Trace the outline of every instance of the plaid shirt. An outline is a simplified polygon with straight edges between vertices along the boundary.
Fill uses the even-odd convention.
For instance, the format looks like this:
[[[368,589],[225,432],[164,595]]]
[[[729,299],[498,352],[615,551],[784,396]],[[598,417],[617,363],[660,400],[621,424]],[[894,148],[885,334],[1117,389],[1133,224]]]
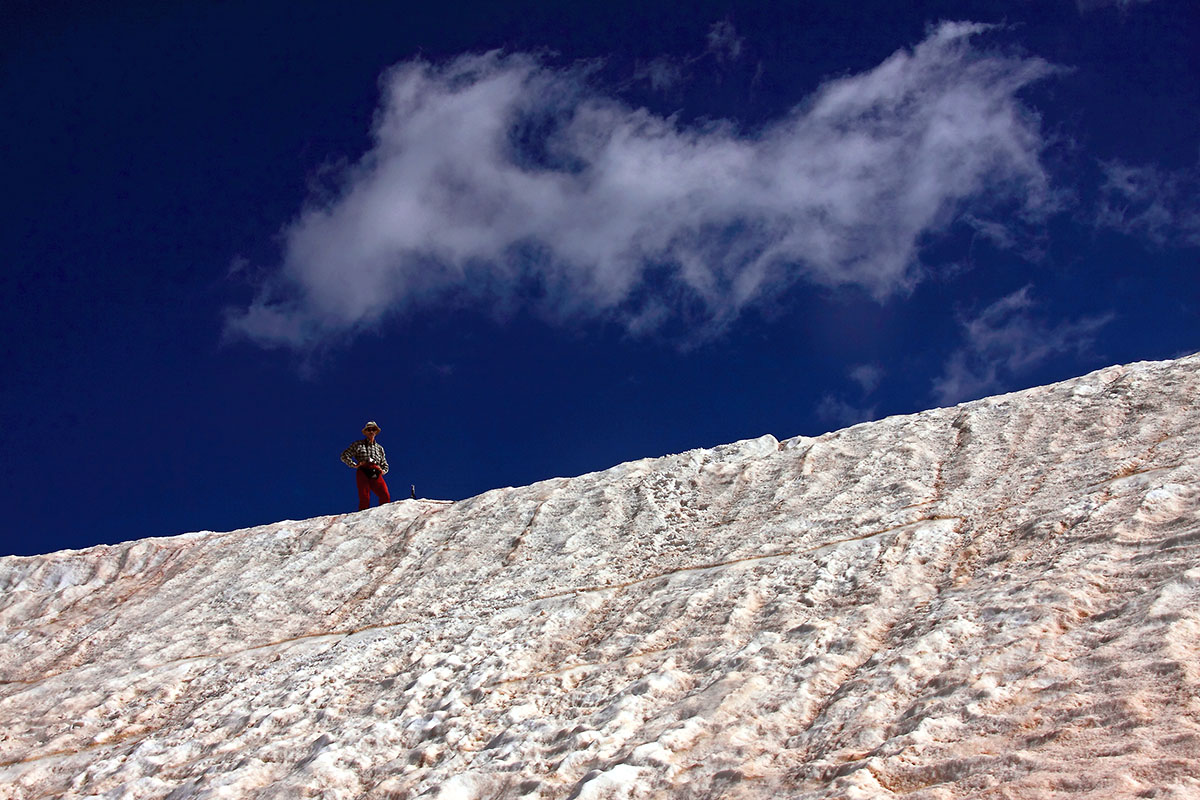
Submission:
[[[384,449],[381,444],[369,442],[368,438],[354,442],[340,454],[342,462],[353,468],[368,461],[380,467],[383,474],[387,473],[389,468]]]

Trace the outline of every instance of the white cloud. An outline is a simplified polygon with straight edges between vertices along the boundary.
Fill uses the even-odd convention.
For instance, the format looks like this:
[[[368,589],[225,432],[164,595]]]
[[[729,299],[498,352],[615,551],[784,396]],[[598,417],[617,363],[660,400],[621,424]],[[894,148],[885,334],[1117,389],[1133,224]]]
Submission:
[[[1007,383],[1034,369],[1054,356],[1070,353],[1082,354],[1090,347],[1098,330],[1112,320],[1112,314],[1050,324],[1036,315],[1037,303],[1030,297],[1032,288],[1028,285],[986,307],[978,316],[963,321],[964,343],[948,360],[941,376],[934,381],[933,393],[939,403],[946,405],[977,398],[1005,389]]]
[[[440,67],[416,60],[386,73],[370,151],[348,172],[335,199],[313,199],[283,233],[283,261],[249,306],[229,311],[227,332],[264,344],[304,347],[376,324],[389,313],[444,299],[533,304],[550,317],[606,316],[644,333],[680,315],[707,333],[718,331],[746,307],[800,279],[831,287],[854,285],[881,299],[910,288],[921,276],[919,244],[966,213],[982,220],[990,204],[1015,203],[1032,217],[1046,210],[1052,197],[1039,157],[1043,144],[1036,117],[1016,98],[1019,90],[1054,71],[1045,61],[985,52],[970,41],[984,26],[944,22],[913,50],[901,50],[869,72],[830,81],[780,120],[749,134],[726,122],[687,126],[592,91],[585,70],[553,70],[529,55],[471,54]]]
[[[1133,166],[1117,161],[1101,164],[1105,176],[1096,224],[1145,239],[1159,246],[1200,245],[1200,170],[1170,172],[1151,166]]]
[[[879,365],[867,363],[855,366],[849,371],[849,375],[852,380],[860,386],[864,394],[870,394],[878,387],[884,376],[884,371]]]

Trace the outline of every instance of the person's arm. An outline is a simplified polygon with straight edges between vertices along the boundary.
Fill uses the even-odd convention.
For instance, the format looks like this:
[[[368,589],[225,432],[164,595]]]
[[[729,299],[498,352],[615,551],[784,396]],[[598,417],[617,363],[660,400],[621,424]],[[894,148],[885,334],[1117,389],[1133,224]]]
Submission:
[[[354,457],[356,449],[357,442],[351,445],[342,452],[341,457],[342,462],[351,468],[355,468],[358,466]]]
[[[379,462],[377,465],[382,470],[381,475],[386,475],[389,470],[389,466],[386,458],[386,454],[382,445],[378,445],[379,451]]]

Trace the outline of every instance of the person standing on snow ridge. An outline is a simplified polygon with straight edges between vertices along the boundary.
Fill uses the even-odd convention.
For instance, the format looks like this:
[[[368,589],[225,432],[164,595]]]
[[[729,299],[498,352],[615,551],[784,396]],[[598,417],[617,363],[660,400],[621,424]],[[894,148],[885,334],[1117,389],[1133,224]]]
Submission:
[[[342,462],[355,469],[360,511],[370,507],[370,495],[373,491],[379,499],[380,505],[390,502],[390,495],[386,482],[382,479],[389,469],[384,448],[375,441],[380,429],[375,421],[368,421],[362,431],[366,438],[354,442],[341,453]]]

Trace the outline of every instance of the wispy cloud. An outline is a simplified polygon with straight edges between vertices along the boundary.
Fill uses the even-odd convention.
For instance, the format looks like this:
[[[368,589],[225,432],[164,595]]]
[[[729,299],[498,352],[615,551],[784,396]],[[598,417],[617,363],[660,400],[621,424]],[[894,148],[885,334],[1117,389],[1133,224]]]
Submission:
[[[715,24],[711,27],[707,36],[707,42],[708,52],[714,55],[719,62],[736,61],[741,55],[744,42],[742,38],[738,36],[735,27],[728,21],[723,21]]]
[[[666,57],[659,57],[641,65],[635,70],[634,79],[649,84],[650,88],[657,92],[665,92],[673,89],[683,83],[685,78],[685,63],[678,60]]]
[[[933,393],[938,402],[945,405],[978,398],[1010,387],[1012,382],[1054,357],[1068,353],[1082,354],[1090,348],[1098,331],[1113,319],[1111,313],[1052,324],[1038,315],[1037,304],[1031,296],[1031,287],[1027,286],[991,304],[975,317],[963,320],[964,344],[948,359],[941,376],[934,381]]]
[[[1151,0],[1076,0],[1076,4],[1079,11],[1083,13],[1106,7],[1116,7],[1124,10],[1151,2]]]
[[[867,404],[868,397],[879,387],[886,372],[879,365],[869,363],[853,366],[846,375],[860,388],[861,398],[857,404],[850,402],[834,393],[825,393],[815,410],[819,419],[842,426],[846,426],[875,419],[877,415],[878,404]]]
[[[878,364],[858,364],[849,371],[849,375],[852,380],[857,383],[865,394],[870,394],[878,387],[884,376],[884,371]]]
[[[844,427],[876,419],[877,406],[862,407],[854,405],[832,394],[825,394],[816,409],[817,416],[822,422]]]
[[[728,21],[720,21],[711,26],[706,37],[704,50],[692,56],[662,56],[638,65],[633,76],[635,81],[647,83],[655,92],[668,93],[686,84],[696,65],[709,60],[715,61],[719,66],[729,66],[742,59],[745,39],[737,35],[735,27]]]
[[[399,65],[386,74],[370,152],[348,171],[334,200],[313,199],[283,232],[283,261],[248,306],[229,311],[226,331],[269,346],[305,347],[376,324],[390,312],[447,299],[532,304],[550,317],[606,316],[644,333],[684,316],[700,332],[717,332],[747,306],[799,279],[830,287],[857,286],[881,299],[906,290],[921,278],[920,244],[967,213],[985,220],[990,203],[1016,205],[1031,217],[1046,211],[1053,194],[1039,159],[1043,143],[1036,116],[1016,97],[1021,89],[1055,71],[1045,61],[989,52],[972,43],[984,26],[944,22],[913,50],[902,50],[868,72],[830,81],[781,119],[753,133],[740,132],[731,122],[687,126],[596,92],[585,69],[552,69],[531,55],[473,54],[440,66],[418,61]]]
[[[1135,166],[1112,160],[1102,165],[1105,176],[1096,224],[1145,239],[1158,246],[1200,245],[1200,170],[1168,171],[1152,166]]]

